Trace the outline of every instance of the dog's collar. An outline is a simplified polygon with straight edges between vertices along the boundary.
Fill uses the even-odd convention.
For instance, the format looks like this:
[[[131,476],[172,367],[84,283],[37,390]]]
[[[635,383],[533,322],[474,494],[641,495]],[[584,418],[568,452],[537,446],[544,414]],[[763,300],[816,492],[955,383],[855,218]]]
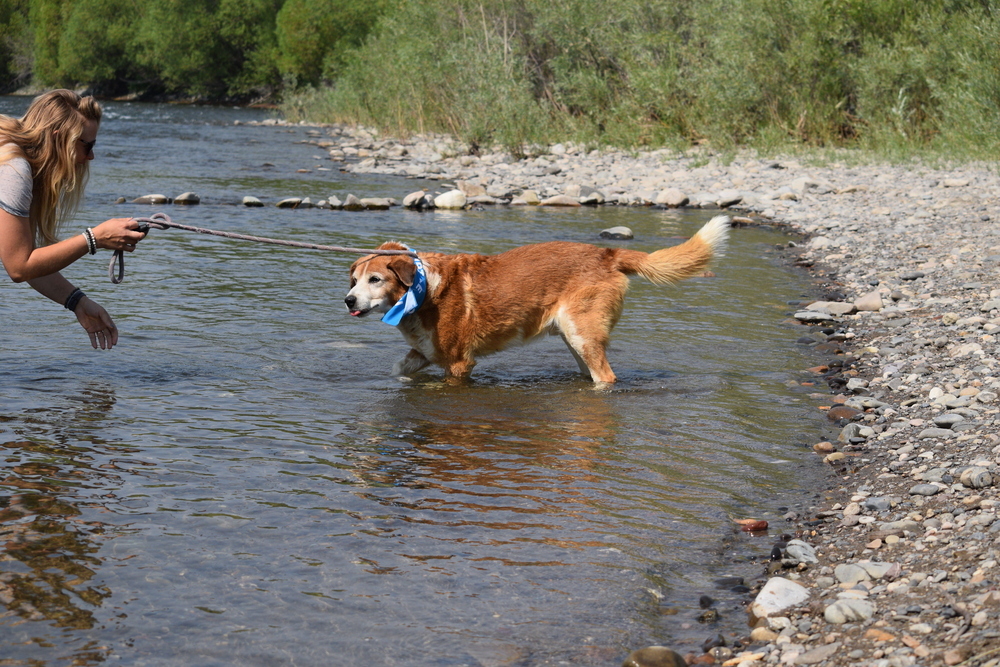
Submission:
[[[427,290],[427,280],[424,268],[419,258],[414,257],[416,272],[413,283],[401,299],[382,317],[382,321],[394,326],[399,324],[403,317],[416,311],[423,304]]]

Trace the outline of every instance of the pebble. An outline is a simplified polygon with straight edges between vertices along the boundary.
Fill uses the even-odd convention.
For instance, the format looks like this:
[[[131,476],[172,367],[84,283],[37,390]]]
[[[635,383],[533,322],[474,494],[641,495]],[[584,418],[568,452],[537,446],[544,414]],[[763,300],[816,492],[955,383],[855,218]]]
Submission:
[[[841,643],[836,642],[812,649],[800,654],[791,661],[796,665],[808,665],[824,663],[838,653],[841,647]]]
[[[874,605],[866,600],[846,599],[840,599],[824,609],[824,617],[827,622],[837,625],[841,625],[850,622],[863,621],[869,619],[874,615],[875,609]]]

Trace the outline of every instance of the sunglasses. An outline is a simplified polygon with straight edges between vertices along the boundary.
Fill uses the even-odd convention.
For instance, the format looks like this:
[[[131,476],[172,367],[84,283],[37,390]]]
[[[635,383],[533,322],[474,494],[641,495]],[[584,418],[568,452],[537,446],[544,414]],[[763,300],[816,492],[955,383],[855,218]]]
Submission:
[[[96,144],[96,140],[92,141],[84,141],[81,139],[77,140],[82,144],[85,149],[85,155],[90,155],[93,151],[93,149]]]

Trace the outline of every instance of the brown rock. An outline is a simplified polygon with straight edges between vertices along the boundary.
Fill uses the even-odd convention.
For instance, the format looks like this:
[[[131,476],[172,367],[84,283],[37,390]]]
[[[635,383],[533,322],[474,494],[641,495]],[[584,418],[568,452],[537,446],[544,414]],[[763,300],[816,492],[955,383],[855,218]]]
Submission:
[[[853,419],[863,413],[856,409],[843,405],[838,405],[831,408],[827,413],[827,418],[831,421],[838,421],[842,419]]]
[[[874,291],[856,300],[854,304],[858,311],[879,311],[883,308],[883,304],[880,293],[878,291]]]
[[[487,194],[485,187],[479,184],[472,183],[468,181],[461,180],[456,183],[457,189],[463,192],[467,197],[484,196]]]
[[[651,646],[632,651],[623,663],[622,667],[688,667],[684,657],[669,648],[662,646]],[[708,664],[712,664],[716,661],[711,655],[705,654],[709,660]],[[701,656],[695,660],[699,660]]]
[[[968,649],[961,647],[950,649],[943,653],[942,657],[946,665],[956,665],[966,660],[969,653]]]
[[[555,195],[539,202],[541,206],[553,206],[576,207],[582,206],[577,199],[563,195]]]
[[[872,639],[875,641],[893,641],[897,638],[889,633],[875,628],[871,628],[865,632],[865,637]]]

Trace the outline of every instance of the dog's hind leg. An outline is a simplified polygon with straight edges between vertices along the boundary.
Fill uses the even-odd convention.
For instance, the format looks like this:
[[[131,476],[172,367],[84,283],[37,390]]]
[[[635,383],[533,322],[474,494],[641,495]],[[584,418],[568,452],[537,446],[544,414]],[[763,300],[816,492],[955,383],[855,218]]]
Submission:
[[[589,377],[591,375],[591,371],[584,360],[564,333],[560,332],[560,336],[572,354],[580,369],[581,373]]]
[[[624,275],[618,280],[580,290],[564,303],[555,316],[555,322],[563,339],[572,351],[582,371],[598,384],[610,384],[616,382],[616,377],[607,360],[606,351],[610,338],[610,333],[620,317],[629,280]]]
[[[393,376],[408,376],[419,371],[428,366],[430,362],[423,354],[416,350],[411,349],[405,357],[393,366]]]
[[[584,317],[574,318],[570,313],[560,314],[558,320],[561,336],[571,350],[583,373],[590,376],[593,382],[601,384],[611,384],[616,382],[616,377],[608,362],[606,355],[606,348],[608,343],[609,331],[603,327],[591,328],[579,320],[589,319]]]

